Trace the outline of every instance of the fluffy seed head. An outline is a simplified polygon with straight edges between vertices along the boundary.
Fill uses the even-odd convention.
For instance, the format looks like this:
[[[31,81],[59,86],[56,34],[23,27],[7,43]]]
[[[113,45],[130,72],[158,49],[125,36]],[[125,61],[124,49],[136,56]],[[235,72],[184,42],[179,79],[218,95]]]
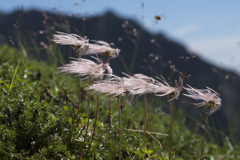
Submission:
[[[211,114],[219,109],[220,109],[221,105],[221,101],[220,96],[217,92],[212,89],[208,87],[205,87],[208,89],[196,89],[190,86],[191,85],[186,85],[189,87],[187,88],[184,87],[184,89],[189,93],[187,94],[182,94],[193,99],[197,100],[201,100],[203,102],[198,103],[194,103],[197,107],[206,106],[204,105],[211,107],[209,115],[210,114]]]
[[[96,59],[98,63],[96,63],[90,60],[81,58],[80,59],[76,59],[76,61],[71,61],[70,64],[67,64],[63,66],[58,68],[59,69],[59,73],[63,73],[76,74],[79,76],[86,78],[90,77],[95,78],[102,78],[102,77],[107,74],[104,74],[105,70],[109,71],[108,72],[108,76],[109,78],[112,74],[112,70],[108,63],[105,63],[105,64],[99,59],[94,57],[92,57]]]
[[[106,56],[110,58],[111,59],[115,58],[119,55],[120,49],[116,48],[114,48],[110,45],[113,45],[103,41],[99,41],[91,40],[96,43],[92,44],[89,44],[88,49],[89,50],[81,51],[82,55],[100,54],[103,54],[103,56]]]
[[[59,44],[64,45],[72,45],[74,49],[78,49],[82,51],[87,50],[88,50],[88,45],[89,45],[88,41],[90,40],[86,39],[86,37],[82,37],[78,35],[74,34],[69,34],[61,32],[56,31],[57,34],[54,34],[53,37],[52,41]]]
[[[90,86],[84,89],[87,90],[93,90],[93,94],[107,93],[107,95],[110,95],[110,98],[107,99],[111,99],[125,93],[126,92],[130,92],[131,96],[132,95],[129,101],[127,102],[129,103],[133,100],[134,94],[133,96],[131,88],[129,88],[125,86],[123,78],[117,77],[119,76],[111,75],[113,76],[109,79],[107,79],[100,81],[97,82],[97,83]]]
[[[178,97],[183,88],[183,81],[182,77],[179,76],[179,80],[175,87],[171,87],[167,82],[163,76],[159,77],[161,78],[157,77],[160,81],[155,81],[154,83],[158,86],[157,91],[159,93],[163,93],[161,94],[156,94],[156,96],[169,96],[169,100],[167,101],[171,101],[175,99],[178,99]]]

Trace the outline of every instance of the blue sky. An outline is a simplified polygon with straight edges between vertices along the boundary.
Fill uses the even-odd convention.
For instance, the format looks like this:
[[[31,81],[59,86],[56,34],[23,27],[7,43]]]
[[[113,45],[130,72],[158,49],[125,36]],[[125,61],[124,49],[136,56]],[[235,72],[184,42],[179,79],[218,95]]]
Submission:
[[[234,0],[229,1],[223,0],[204,0],[200,1],[188,0],[173,0],[169,1],[165,0],[147,0],[143,1],[137,0],[81,0],[77,1],[73,0],[43,0],[39,1],[27,0],[23,0],[19,1],[15,0],[8,0],[1,3],[0,10],[2,12],[9,13],[16,9],[20,9],[22,4],[24,6],[24,10],[29,10],[34,8],[43,11],[51,11],[54,7],[57,13],[61,12],[67,14],[71,13],[78,14],[81,16],[91,15],[92,14],[97,15],[105,13],[107,10],[111,10],[120,16],[133,19],[143,26],[152,33],[163,32],[168,37],[177,41],[186,46],[189,51],[197,53],[197,55],[210,62],[220,67],[232,69],[240,74],[240,0]],[[159,15],[163,17],[161,21],[157,24],[154,18],[155,15]],[[143,3],[145,7],[141,7]]]

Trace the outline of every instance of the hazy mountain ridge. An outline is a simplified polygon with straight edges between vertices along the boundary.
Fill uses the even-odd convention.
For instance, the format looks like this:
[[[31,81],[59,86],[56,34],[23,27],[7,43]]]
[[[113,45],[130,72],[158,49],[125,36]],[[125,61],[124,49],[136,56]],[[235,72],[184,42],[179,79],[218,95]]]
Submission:
[[[172,62],[178,70],[184,73],[187,69],[188,74],[192,74],[190,78],[185,82],[197,88],[204,88],[205,85],[210,87],[220,93],[222,100],[222,106],[221,110],[212,115],[210,115],[219,120],[226,128],[226,118],[225,113],[227,113],[232,120],[235,118],[239,105],[238,95],[240,94],[240,77],[234,73],[226,70],[220,69],[207,63],[196,57],[193,61],[188,63],[179,57],[190,57],[191,55],[187,51],[185,47],[175,42],[168,39],[162,34],[153,35],[146,31],[133,20],[127,20],[134,28],[141,32],[141,37],[139,43],[139,47],[136,58],[135,64],[133,69],[133,73],[142,73],[151,76],[151,69],[143,69],[139,66],[146,66],[146,63],[142,60],[146,59],[150,63],[151,60],[148,55],[151,53],[158,55],[163,55],[163,62],[173,61]],[[64,21],[66,19],[68,24],[65,27],[72,25],[77,29],[71,28],[71,33],[80,34],[76,32],[78,30],[84,33],[89,39],[102,40],[110,43],[114,43],[116,47],[121,49],[120,55],[121,55],[128,67],[130,67],[134,51],[134,45],[128,38],[118,42],[118,38],[126,35],[125,29],[121,26],[126,20],[115,16],[112,12],[108,12],[102,16],[98,16],[86,19],[84,22],[81,18],[67,17],[49,14],[50,17],[55,18],[56,22]],[[17,42],[17,38],[14,33],[16,30],[13,25],[16,24],[16,19],[24,32],[28,30],[28,34],[35,38],[38,45],[45,40],[44,36],[39,34],[39,30],[45,30],[47,25],[43,24],[44,18],[42,13],[36,11],[24,12],[23,23],[21,23],[20,14],[20,10],[8,15],[0,13],[0,43],[8,43],[10,44],[8,36],[11,36],[14,42]],[[110,64],[114,71],[114,73],[121,76],[121,71],[126,72],[119,57],[112,60]],[[150,65],[159,73],[161,73],[161,65],[160,60],[158,60]],[[189,110],[193,116],[197,116],[199,110],[194,108],[192,105],[187,105]],[[169,66],[166,62],[166,66],[163,71],[163,76],[168,77],[170,72],[169,70]],[[155,38],[162,48],[162,51],[154,44],[149,41]],[[65,59],[67,59],[69,55],[64,55]],[[70,54],[74,57],[74,52]],[[174,75],[177,79],[177,74]]]

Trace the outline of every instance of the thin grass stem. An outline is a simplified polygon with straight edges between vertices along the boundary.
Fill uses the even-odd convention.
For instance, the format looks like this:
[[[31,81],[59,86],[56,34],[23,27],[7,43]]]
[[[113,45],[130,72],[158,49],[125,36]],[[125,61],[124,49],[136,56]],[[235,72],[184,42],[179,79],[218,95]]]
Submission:
[[[11,91],[13,84],[15,76],[17,72],[18,67],[20,63],[21,59],[18,61],[18,62],[17,66],[16,66],[12,80],[10,86],[10,91]]]

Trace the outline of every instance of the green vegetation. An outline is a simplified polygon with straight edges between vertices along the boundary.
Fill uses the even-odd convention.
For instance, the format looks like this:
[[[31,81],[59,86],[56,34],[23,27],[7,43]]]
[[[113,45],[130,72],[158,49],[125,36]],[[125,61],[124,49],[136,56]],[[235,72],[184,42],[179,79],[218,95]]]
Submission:
[[[34,60],[30,60],[24,57],[23,53],[6,45],[0,47],[0,153],[0,159],[78,159],[86,130],[85,129],[87,123],[88,105],[87,99],[88,95],[84,88],[87,87],[87,82],[82,81],[82,101],[80,107],[80,122],[78,126],[76,125],[77,119],[78,78],[70,75],[58,74],[56,65],[51,65]],[[144,138],[144,124],[145,116],[143,100],[135,98],[131,105],[125,105],[122,110],[122,147],[121,151],[122,159],[168,159],[168,154],[170,146],[169,139],[166,135],[170,133],[170,116],[160,113],[153,112],[157,109],[161,109],[166,100],[152,101],[151,95],[147,100],[154,103],[149,103],[152,133],[145,134],[146,138]],[[82,159],[118,159],[119,143],[118,114],[117,99],[112,99],[111,117],[112,127],[108,128],[108,102],[106,96],[103,94],[99,96],[99,108],[96,134],[89,150],[96,109],[96,95],[91,96],[91,111],[89,131],[83,153]],[[173,138],[172,149],[173,159],[196,159],[200,157],[200,152],[202,144],[202,137],[198,133],[199,127],[201,126],[199,121],[195,121],[195,130],[191,131],[185,125],[186,119],[186,115],[181,108],[174,111]],[[225,135],[223,131],[216,131],[207,125],[207,141],[204,150],[204,157],[208,159],[235,159],[240,158],[240,148],[238,145],[230,147],[225,139]],[[222,148],[217,140],[216,133],[221,134],[222,144]],[[129,98],[121,97],[121,101],[125,104]],[[8,112],[8,106],[11,110],[11,119]],[[145,149],[144,140],[146,140],[147,144]]]

